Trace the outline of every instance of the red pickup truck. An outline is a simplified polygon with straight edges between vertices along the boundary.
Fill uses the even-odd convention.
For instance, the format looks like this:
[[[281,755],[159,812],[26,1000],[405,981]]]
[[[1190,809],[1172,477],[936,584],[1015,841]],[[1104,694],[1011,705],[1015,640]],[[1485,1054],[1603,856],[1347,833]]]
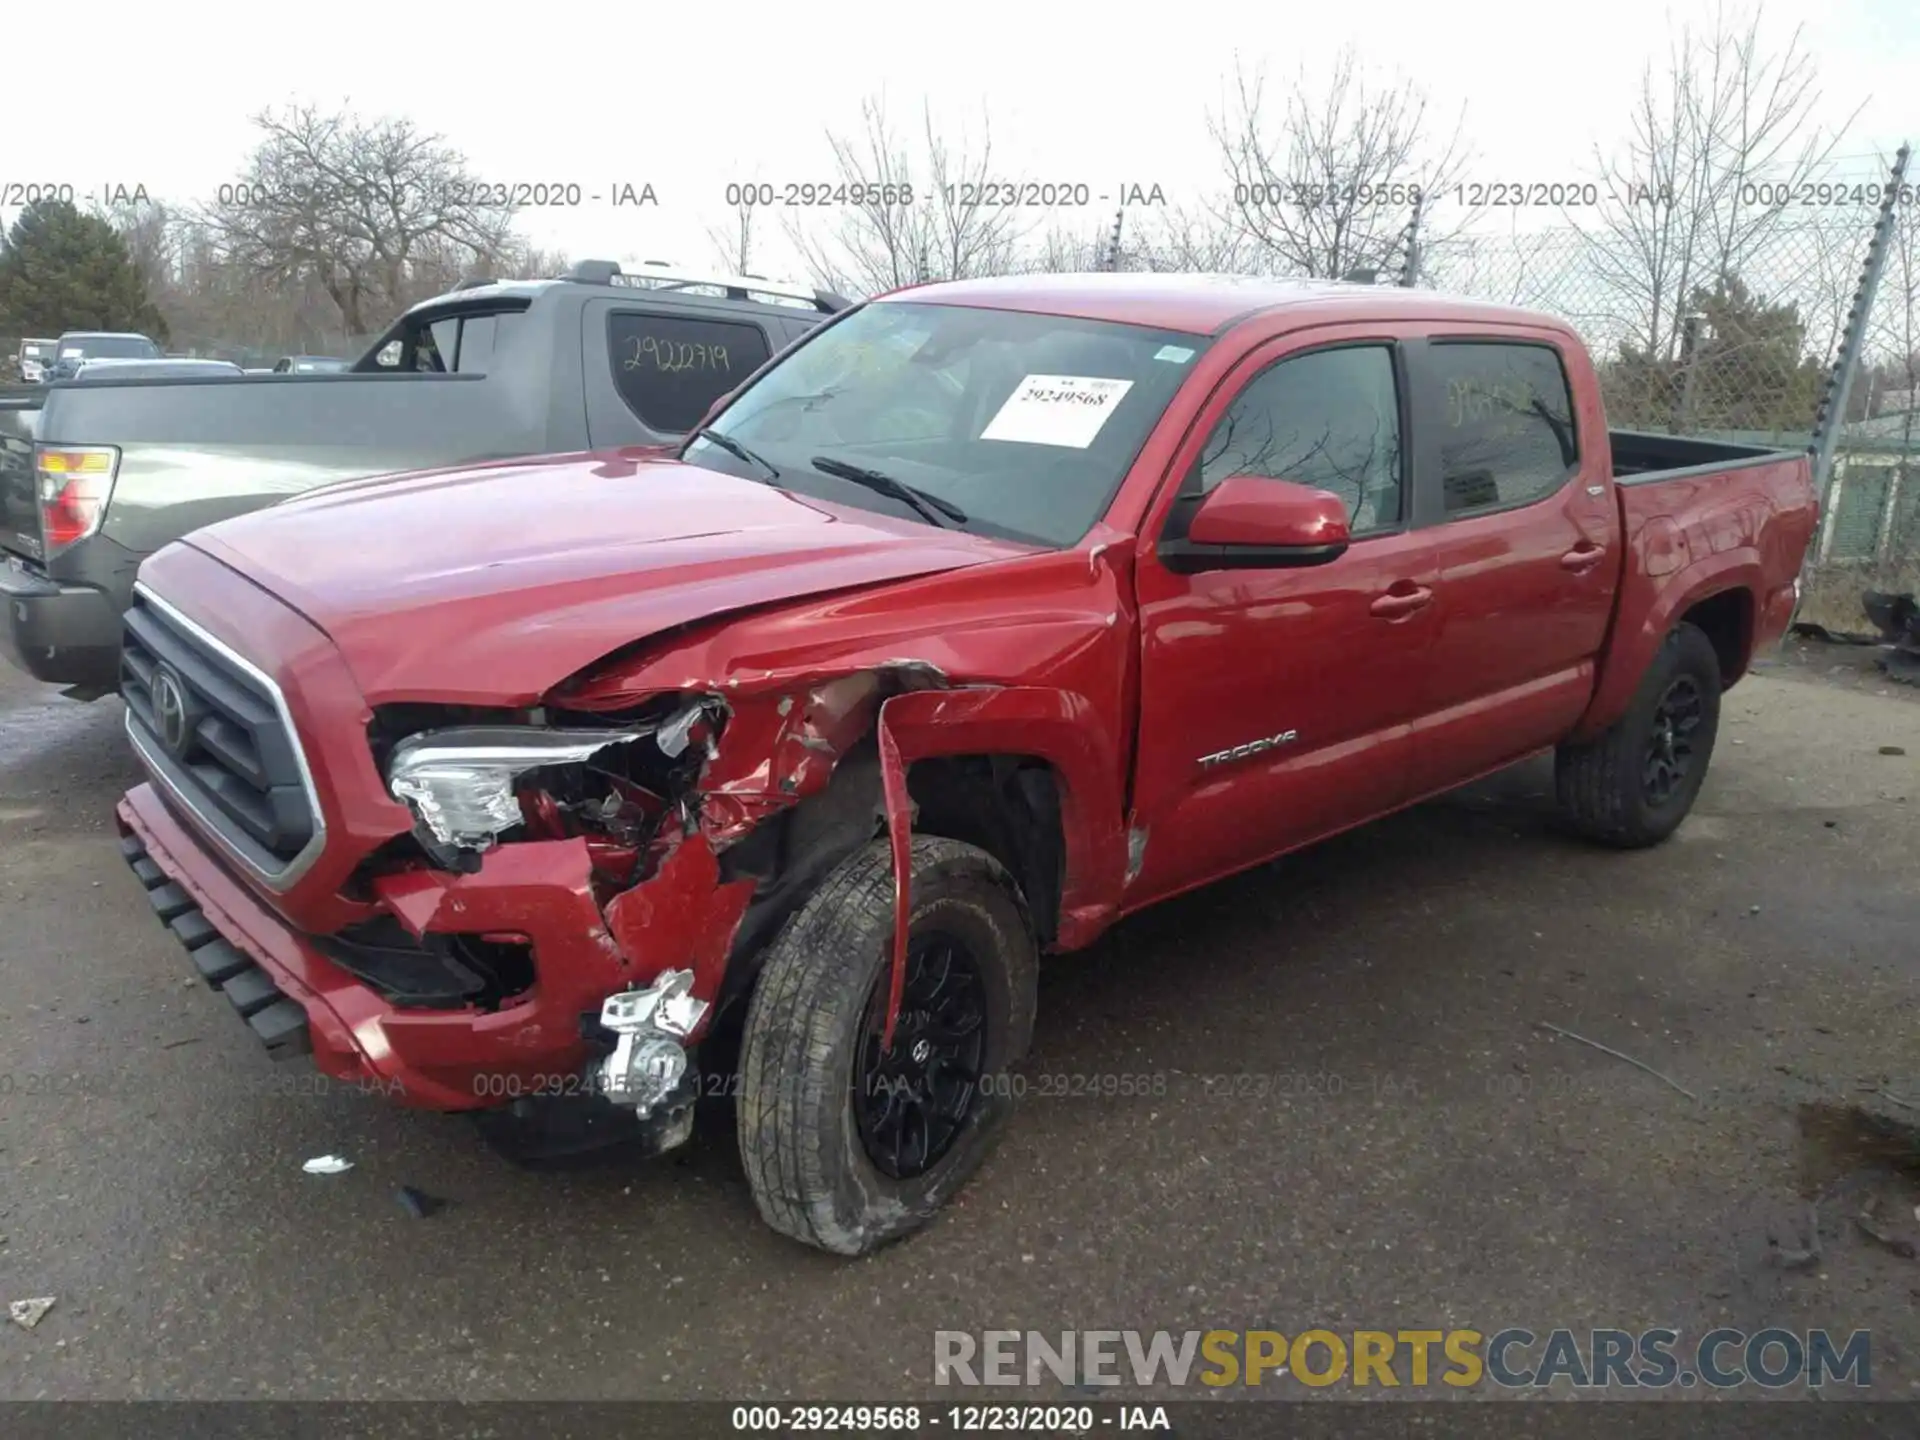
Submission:
[[[722,399],[678,453],[614,450],[346,483],[204,529],[147,560],[124,632],[127,729],[150,777],[117,807],[124,850],[158,913],[268,1048],[419,1107],[480,1113],[495,1141],[529,1159],[618,1138],[655,1151],[685,1141],[702,1095],[735,1095],[743,1164],[764,1219],[798,1240],[856,1255],[921,1226],[973,1171],[1003,1124],[1034,1025],[1037,955],[1083,949],[1126,914],[1550,749],[1568,822],[1614,847],[1660,842],[1688,813],[1713,750],[1721,694],[1786,627],[1816,510],[1806,456],[1608,430],[1593,363],[1571,328],[1545,316],[1407,290],[1218,277],[1107,275],[965,281],[899,291],[834,317]]]

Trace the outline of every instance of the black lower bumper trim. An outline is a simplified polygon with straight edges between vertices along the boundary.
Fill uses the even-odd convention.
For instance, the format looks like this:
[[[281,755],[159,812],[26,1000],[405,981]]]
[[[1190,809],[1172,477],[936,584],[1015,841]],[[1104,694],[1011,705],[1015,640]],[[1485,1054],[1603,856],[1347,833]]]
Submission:
[[[252,962],[243,954],[223,940],[216,940],[189,952],[193,964],[211,988],[218,989],[226,982],[247,969],[254,968]]]
[[[162,875],[161,883],[152,883],[148,893],[149,902],[163,921],[170,923],[176,918],[196,909],[190,897],[176,885],[165,883]],[[142,874],[142,883],[149,883]],[[158,872],[158,866],[153,866],[153,871]]]
[[[305,1011],[296,1003],[283,997],[247,1017],[249,1026],[272,1053],[302,1053],[309,1048],[308,1022]]]
[[[499,1108],[471,1112],[482,1135],[494,1149],[515,1164],[534,1169],[565,1169],[617,1151],[636,1159],[656,1157],[685,1143],[691,1131],[700,1087],[698,1075],[692,1070],[644,1121],[630,1107],[616,1105],[600,1093],[520,1097]]]
[[[187,893],[171,881],[147,855],[137,836],[123,839],[120,852],[146,890],[150,904],[171,933],[185,946],[195,969],[208,985],[224,995],[274,1059],[311,1053],[311,1037],[304,1009],[278,989],[266,971],[221,937]]]
[[[285,998],[265,972],[256,966],[237,973],[220,987],[222,992],[243,1017],[249,1017]]]
[[[81,687],[96,693],[111,693],[118,680],[121,623],[116,605],[104,591],[85,586],[63,584],[34,573],[10,557],[0,556],[0,656],[42,682]]]

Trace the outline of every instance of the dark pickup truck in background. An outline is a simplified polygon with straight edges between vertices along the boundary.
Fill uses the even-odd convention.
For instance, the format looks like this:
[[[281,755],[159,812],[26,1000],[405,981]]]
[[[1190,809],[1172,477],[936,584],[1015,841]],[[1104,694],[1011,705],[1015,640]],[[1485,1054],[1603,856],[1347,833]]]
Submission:
[[[163,358],[161,348],[147,335],[129,332],[73,331],[63,333],[55,343],[53,359],[44,369],[41,378],[47,383],[71,378],[87,363],[104,359],[130,359],[151,360]]]
[[[530,455],[666,444],[695,427],[715,400],[848,301],[824,292],[747,277],[701,277],[589,260],[556,281],[477,282],[409,309],[347,372],[99,382],[0,388],[0,649],[14,665],[85,700],[110,692],[117,683],[120,625],[144,556],[200,527],[332,482],[393,472]]]

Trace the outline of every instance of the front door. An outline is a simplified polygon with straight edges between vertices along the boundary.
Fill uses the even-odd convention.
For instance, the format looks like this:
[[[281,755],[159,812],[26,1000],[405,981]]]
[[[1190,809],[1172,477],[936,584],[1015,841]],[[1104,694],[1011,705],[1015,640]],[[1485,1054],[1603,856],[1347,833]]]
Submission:
[[[1357,327],[1333,327],[1280,339],[1252,353],[1212,395],[1174,465],[1183,478],[1160,535],[1177,539],[1203,494],[1230,476],[1258,476],[1326,489],[1347,500],[1353,539],[1345,554],[1313,567],[1177,573],[1160,564],[1146,545],[1137,573],[1142,639],[1141,715],[1131,825],[1146,832],[1145,849],[1124,901],[1128,910],[1246,866],[1398,806],[1410,786],[1410,723],[1425,685],[1436,577],[1431,534],[1412,529],[1403,359],[1392,338]]]

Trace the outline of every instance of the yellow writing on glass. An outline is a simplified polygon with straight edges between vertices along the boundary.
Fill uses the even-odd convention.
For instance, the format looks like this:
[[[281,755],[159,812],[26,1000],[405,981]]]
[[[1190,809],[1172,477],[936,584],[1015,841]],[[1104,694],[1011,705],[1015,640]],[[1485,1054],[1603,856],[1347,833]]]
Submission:
[[[731,371],[730,358],[726,346],[695,342],[675,342],[644,335],[632,339],[634,353],[623,362],[626,370],[644,369],[667,373],[694,371]]]
[[[1466,378],[1451,380],[1448,385],[1447,422],[1450,428],[1458,428],[1467,423],[1481,421],[1502,413],[1533,413],[1536,407],[1536,397],[1531,386],[1519,381],[1505,382]]]

